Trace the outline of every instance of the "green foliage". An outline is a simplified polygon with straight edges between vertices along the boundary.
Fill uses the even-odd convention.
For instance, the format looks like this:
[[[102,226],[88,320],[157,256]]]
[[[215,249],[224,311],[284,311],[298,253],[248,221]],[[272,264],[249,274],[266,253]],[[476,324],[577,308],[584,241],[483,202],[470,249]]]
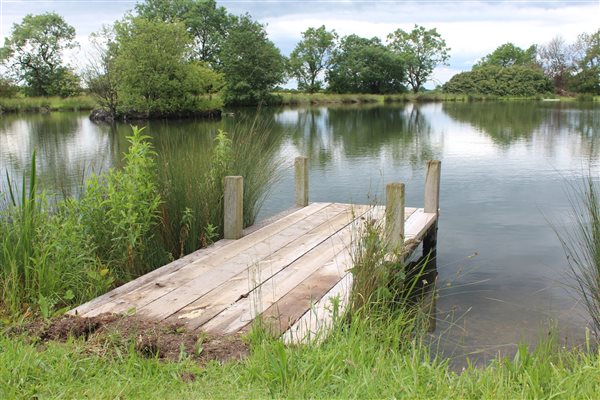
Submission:
[[[152,239],[152,232],[158,222],[158,211],[160,200],[154,174],[155,166],[153,158],[156,154],[148,141],[149,137],[141,134],[142,129],[133,126],[133,134],[129,137],[130,147],[124,158],[125,165],[122,170],[111,170],[105,175],[94,175],[86,183],[85,192],[77,206],[77,211],[87,234],[92,240],[96,248],[99,259],[112,270],[119,278],[130,278],[147,272],[152,266],[145,263],[145,255],[153,249],[148,246]]]
[[[0,77],[0,98],[11,98],[15,96],[18,92],[19,90],[18,86],[14,84],[12,80]]]
[[[568,85],[570,89],[579,92],[596,94],[600,94],[600,29],[591,35],[586,33],[579,35],[578,39],[574,46],[575,50],[575,63],[573,76],[570,80]]]
[[[158,187],[163,201],[160,207],[161,223],[159,230],[163,248],[174,257],[189,253],[207,245],[222,234],[223,216],[223,178],[227,175],[240,175],[244,177],[244,227],[253,224],[268,191],[280,174],[280,161],[277,155],[278,137],[274,136],[268,126],[252,121],[243,120],[237,120],[229,134],[219,130],[211,145],[206,145],[193,136],[173,138],[167,138],[160,146],[158,165]],[[181,139],[186,143],[174,143]]]
[[[404,65],[398,56],[389,51],[377,37],[369,39],[359,37],[355,35],[343,37],[340,44],[333,54],[330,67],[327,73],[328,90],[335,93],[363,93],[378,94],[405,91],[402,83],[404,79]]]
[[[590,318],[590,325],[598,341],[600,341],[600,185],[590,174],[585,178],[580,187],[569,187],[570,199],[572,211],[571,216],[574,228],[567,231],[562,231],[555,227],[555,231],[560,240],[568,260],[576,292],[581,298]]]
[[[48,317],[52,310],[71,304],[76,304],[105,291],[113,281],[108,274],[102,272],[103,268],[95,256],[93,244],[84,235],[82,228],[68,203],[60,204],[57,209],[51,209],[44,193],[38,193],[34,153],[28,186],[24,178],[19,192],[12,184],[7,176],[9,191],[8,197],[10,202],[0,213],[0,304],[14,316],[18,316],[30,309],[41,309]]]
[[[302,39],[295,47],[290,56],[288,67],[289,73],[298,80],[298,89],[309,93],[313,93],[321,89],[321,83],[318,79],[319,74],[328,68],[332,54],[334,50],[337,37],[336,31],[327,31],[324,25],[318,28],[310,28],[302,33]]]
[[[143,116],[143,117],[193,114],[198,108],[198,97],[208,85],[212,87],[212,83],[202,82],[197,74],[201,66],[189,64],[191,38],[182,23],[162,23],[138,17],[128,19],[115,25],[118,50],[115,63],[118,80],[119,106],[123,113]]]
[[[502,68],[516,66],[528,66],[530,67],[536,65],[536,56],[537,48],[535,44],[526,49],[522,49],[511,43],[507,43],[500,46],[491,53],[484,57],[473,66],[474,69],[493,66]]]
[[[27,14],[20,24],[14,24],[11,35],[5,39],[4,47],[0,49],[0,60],[18,82],[25,82],[29,94],[36,96],[56,95],[65,96],[71,95],[79,91],[78,82],[73,73],[63,64],[62,55],[63,50],[75,47],[75,29],[64,21],[62,17],[53,12],[37,15]]]
[[[553,88],[552,82],[546,77],[540,68],[519,65],[510,67],[488,66],[474,69],[469,72],[462,72],[452,77],[443,87],[444,91],[450,93],[477,94],[500,96],[534,96],[538,94],[551,93]]]
[[[193,39],[193,48],[192,55],[193,59],[206,63],[212,67],[217,67],[219,63],[219,56],[231,19],[224,7],[218,7],[215,0],[146,0],[135,5],[137,13],[142,17],[163,22],[182,22]]]
[[[389,46],[403,61],[406,69],[406,81],[416,94],[429,79],[435,67],[446,63],[449,58],[449,54],[450,49],[435,28],[428,30],[421,26],[416,25],[410,33],[399,29],[388,36]]]
[[[225,76],[225,103],[242,105],[257,104],[268,100],[271,96],[271,92],[276,86],[284,81],[284,72],[285,66],[284,59],[280,52],[268,38],[264,26],[251,19],[248,14],[235,19],[231,26],[221,52],[220,57],[222,64],[222,71]]]

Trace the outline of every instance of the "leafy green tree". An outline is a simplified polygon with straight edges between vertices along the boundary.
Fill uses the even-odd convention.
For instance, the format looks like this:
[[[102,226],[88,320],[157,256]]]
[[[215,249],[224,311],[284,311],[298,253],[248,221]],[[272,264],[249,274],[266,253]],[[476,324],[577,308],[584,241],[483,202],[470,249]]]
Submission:
[[[19,24],[14,23],[11,35],[5,39],[4,47],[0,49],[0,60],[17,82],[24,82],[30,94],[35,95],[58,95],[67,96],[78,90],[78,81],[73,72],[63,62],[63,50],[76,47],[75,29],[70,25],[59,15],[53,12],[37,15],[27,14]]]
[[[198,111],[199,96],[206,93],[207,83],[201,79],[204,73],[202,64],[190,63],[190,45],[192,41],[183,24],[152,21],[140,17],[130,18],[115,25],[116,33],[117,54],[115,60],[115,70],[118,75],[118,96],[122,112],[128,114],[141,114],[141,116],[161,116],[184,115]]]
[[[552,92],[553,87],[552,83],[544,74],[540,68],[520,65],[507,67],[503,67],[492,65],[474,69],[471,71],[457,74],[443,85],[443,90],[450,93],[479,94],[498,96],[533,96],[539,94]]]
[[[583,33],[579,36],[574,46],[575,57],[574,66],[574,75],[569,83],[570,89],[581,92],[600,94],[600,29],[592,34]]]
[[[535,44],[526,49],[522,49],[511,43],[507,43],[500,46],[491,53],[487,55],[474,65],[473,69],[489,66],[508,67],[521,65],[522,66],[527,66],[536,65],[536,55],[537,49]]]
[[[263,26],[257,22],[252,20],[248,14],[240,17],[235,18],[221,52],[220,58],[222,62],[222,71],[225,77],[225,102],[229,104],[255,104],[269,99],[271,92],[276,85],[283,82],[285,69],[285,60],[278,49],[268,38]]]
[[[376,37],[370,39],[362,38],[356,35],[350,35],[343,38],[338,48],[334,51],[329,69],[325,75],[329,86],[327,90],[337,93],[390,93],[404,91],[403,81],[405,76],[402,60],[381,43],[380,39]]]
[[[335,42],[337,38],[335,31],[327,31],[324,25],[318,28],[310,28],[302,33],[302,39],[291,53],[288,65],[289,73],[298,80],[298,89],[313,93],[321,89],[321,83],[318,79],[319,74],[326,70],[330,63],[332,53],[335,47]]]
[[[214,67],[218,64],[218,56],[227,33],[231,18],[224,7],[218,7],[215,0],[145,0],[144,2],[136,4],[135,8],[139,15],[148,19],[157,19],[164,22],[182,22],[193,39],[193,51],[192,55],[194,59],[205,62]]]
[[[435,28],[428,30],[421,26],[415,25],[414,29],[409,33],[399,29],[389,35],[388,34],[389,46],[391,50],[403,58],[406,70],[406,79],[415,94],[421,89],[421,88],[430,78],[433,71],[436,66],[445,64],[449,58],[449,53],[450,49]]]

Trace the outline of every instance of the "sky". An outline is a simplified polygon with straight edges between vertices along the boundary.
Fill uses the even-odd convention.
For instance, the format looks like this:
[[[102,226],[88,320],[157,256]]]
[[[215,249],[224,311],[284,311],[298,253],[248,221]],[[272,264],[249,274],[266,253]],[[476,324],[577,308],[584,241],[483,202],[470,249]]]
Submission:
[[[419,1],[297,0],[217,0],[218,4],[227,8],[230,13],[236,14],[249,13],[252,17],[265,25],[270,38],[285,56],[289,54],[301,37],[301,32],[308,28],[324,25],[329,29],[335,29],[340,36],[355,34],[365,37],[376,36],[384,40],[388,34],[398,29],[411,30],[415,24],[429,28],[436,28],[451,49],[449,65],[436,68],[428,87],[443,83],[456,73],[469,70],[476,61],[504,43],[511,42],[520,47],[526,48],[533,44],[543,44],[560,35],[569,43],[575,41],[577,35],[584,32],[591,33],[600,29],[600,0],[568,1],[535,0],[531,1],[458,1],[436,0]],[[25,15],[53,11],[63,16],[68,23],[75,27],[80,49],[68,55],[69,60],[75,67],[82,67],[85,62],[89,34],[99,30],[103,24],[110,24],[134,8],[136,0],[0,0],[0,36],[3,43],[5,35],[9,35],[14,23],[19,23]]]

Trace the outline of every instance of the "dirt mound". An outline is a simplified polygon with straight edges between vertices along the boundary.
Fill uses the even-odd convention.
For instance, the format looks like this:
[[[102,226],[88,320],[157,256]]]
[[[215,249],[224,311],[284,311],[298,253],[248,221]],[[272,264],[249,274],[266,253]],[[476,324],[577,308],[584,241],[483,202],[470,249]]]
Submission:
[[[13,335],[26,334],[33,340],[44,343],[50,341],[64,342],[70,338],[80,338],[90,343],[90,348],[107,344],[114,346],[127,346],[133,343],[136,351],[144,357],[157,358],[167,361],[179,361],[183,358],[191,358],[203,363],[213,360],[222,362],[243,359],[248,353],[248,346],[239,335],[234,335],[219,337],[212,337],[200,332],[189,332],[180,324],[149,321],[135,316],[120,316],[112,314],[103,314],[89,318],[71,316],[64,316],[48,322],[38,321],[12,329],[7,333]]]

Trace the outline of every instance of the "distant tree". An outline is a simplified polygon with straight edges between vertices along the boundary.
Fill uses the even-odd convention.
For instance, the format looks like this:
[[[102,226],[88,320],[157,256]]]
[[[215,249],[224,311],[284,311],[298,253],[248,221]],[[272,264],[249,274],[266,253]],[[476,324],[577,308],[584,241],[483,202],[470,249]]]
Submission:
[[[389,93],[405,91],[403,84],[405,73],[402,60],[381,43],[380,39],[376,37],[370,39],[362,38],[356,35],[350,35],[343,38],[339,46],[334,52],[331,60],[330,67],[326,74],[329,91],[337,93]]]
[[[148,19],[157,19],[164,22],[182,22],[193,39],[193,49],[192,57],[196,60],[203,61],[214,67],[218,64],[218,57],[230,24],[231,18],[224,7],[218,7],[215,0],[146,0],[143,2],[136,4],[135,8],[139,15]]]
[[[536,45],[533,45],[526,49],[523,49],[511,43],[507,43],[498,47],[491,53],[487,55],[474,65],[473,69],[489,66],[505,67],[518,66],[527,66],[536,65]]]
[[[183,24],[152,21],[139,17],[130,17],[115,25],[116,35],[117,53],[114,61],[116,74],[118,74],[118,95],[120,107],[124,113],[133,113],[145,116],[164,116],[188,114],[197,111],[199,100],[198,96],[206,92],[207,83],[200,77],[205,76],[202,65],[190,62],[190,45],[192,41]]]
[[[116,40],[116,34],[113,26],[103,26],[100,31],[90,35],[90,42],[94,53],[87,65],[83,74],[83,78],[86,85],[91,94],[95,96],[99,105],[110,113],[113,117],[117,115],[119,105],[118,86],[118,74],[116,70],[116,61],[118,46]]]
[[[324,25],[318,28],[310,28],[302,33],[302,39],[291,53],[288,65],[289,74],[298,80],[298,89],[305,91],[309,93],[313,93],[321,89],[321,82],[318,78],[319,74],[325,71],[329,65],[337,36],[336,31],[327,31]]]
[[[433,71],[436,66],[445,64],[449,58],[449,53],[450,49],[435,28],[428,30],[421,26],[415,25],[414,29],[410,32],[405,32],[401,28],[388,35],[389,46],[391,50],[401,57],[404,62],[406,70],[406,81],[410,86],[416,94],[421,88],[430,78]]]
[[[498,96],[533,96],[540,94],[552,92],[553,86],[551,81],[546,77],[541,69],[536,67],[519,65],[507,67],[503,67],[492,65],[473,69],[474,70],[467,72],[463,72],[455,75],[447,82],[443,86],[444,92],[470,94],[480,94]]]
[[[0,98],[9,98],[13,97],[17,94],[19,89],[18,87],[11,79],[7,78],[0,77]]]
[[[284,81],[285,65],[285,60],[278,49],[268,38],[263,26],[257,22],[252,20],[249,14],[235,18],[224,43],[220,56],[222,64],[221,70],[224,74],[225,80],[225,102],[229,104],[256,104],[269,99],[273,88]]]
[[[600,29],[592,34],[585,33],[580,35],[573,47],[574,55],[574,74],[569,83],[570,89],[578,92],[582,92],[600,94]]]
[[[556,92],[563,92],[567,81],[571,72],[573,64],[573,54],[572,47],[567,44],[562,37],[557,36],[545,45],[539,46],[537,53],[538,57],[538,62],[544,71],[545,75],[553,81]]]
[[[17,82],[24,82],[30,95],[57,95],[66,96],[76,93],[79,89],[78,79],[70,69],[63,63],[63,50],[76,47],[75,36],[75,29],[56,13],[47,13],[38,15],[27,14],[20,24],[14,24],[11,35],[5,39],[4,47],[0,49],[0,60]]]

